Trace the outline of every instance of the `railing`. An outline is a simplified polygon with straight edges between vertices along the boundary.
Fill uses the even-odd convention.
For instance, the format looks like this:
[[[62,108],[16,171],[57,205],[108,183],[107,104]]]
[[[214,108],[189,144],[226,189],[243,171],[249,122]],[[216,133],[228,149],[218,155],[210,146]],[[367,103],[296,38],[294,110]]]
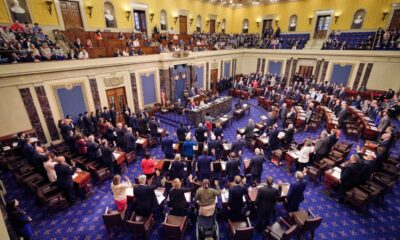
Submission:
[[[53,33],[55,37],[56,42],[57,41],[61,41],[59,40],[63,41],[69,45],[67,46],[71,49],[73,49],[77,52],[79,52],[79,49],[75,47],[75,46],[72,41],[59,30],[58,29],[54,29],[56,30],[53,30]]]

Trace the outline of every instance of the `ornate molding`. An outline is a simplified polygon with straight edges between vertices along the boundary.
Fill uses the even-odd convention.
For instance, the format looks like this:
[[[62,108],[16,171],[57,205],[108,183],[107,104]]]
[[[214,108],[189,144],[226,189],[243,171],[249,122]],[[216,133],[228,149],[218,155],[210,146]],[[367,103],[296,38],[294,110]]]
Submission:
[[[106,77],[103,79],[105,87],[112,87],[124,84],[124,76],[117,76],[114,72],[110,77]]]

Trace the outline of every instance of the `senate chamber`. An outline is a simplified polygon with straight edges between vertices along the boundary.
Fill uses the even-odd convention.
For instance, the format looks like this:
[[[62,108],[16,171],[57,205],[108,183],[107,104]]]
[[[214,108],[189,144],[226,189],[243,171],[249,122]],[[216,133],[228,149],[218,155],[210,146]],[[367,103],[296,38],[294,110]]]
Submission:
[[[400,0],[0,0],[0,239],[48,240],[141,239],[255,240],[268,239],[284,240],[293,239],[388,240],[400,239],[400,187],[398,183],[400,168]]]

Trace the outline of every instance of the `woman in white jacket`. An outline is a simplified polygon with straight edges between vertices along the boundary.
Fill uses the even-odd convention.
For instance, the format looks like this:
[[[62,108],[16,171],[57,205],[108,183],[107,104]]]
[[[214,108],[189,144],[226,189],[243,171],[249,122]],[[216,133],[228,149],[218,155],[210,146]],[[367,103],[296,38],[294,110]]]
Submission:
[[[298,171],[303,171],[304,167],[308,164],[310,156],[310,154],[314,151],[314,147],[313,147],[311,142],[309,141],[307,141],[304,145],[302,149],[300,151],[298,161],[299,166]]]

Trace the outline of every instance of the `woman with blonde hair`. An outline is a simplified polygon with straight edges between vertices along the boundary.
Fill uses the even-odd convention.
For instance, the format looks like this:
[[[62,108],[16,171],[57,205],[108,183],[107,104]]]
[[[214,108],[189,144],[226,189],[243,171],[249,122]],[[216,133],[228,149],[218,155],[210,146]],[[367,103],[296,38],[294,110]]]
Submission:
[[[133,187],[128,176],[125,176],[126,182],[121,182],[121,176],[119,175],[115,175],[112,180],[111,187],[113,193],[116,206],[118,211],[121,212],[125,210],[127,206],[127,202],[126,189],[129,188]]]
[[[181,156],[180,154],[176,154],[174,160],[171,165],[170,173],[170,177],[173,179],[177,178],[181,180],[184,178],[184,171],[185,165],[181,160]]]

